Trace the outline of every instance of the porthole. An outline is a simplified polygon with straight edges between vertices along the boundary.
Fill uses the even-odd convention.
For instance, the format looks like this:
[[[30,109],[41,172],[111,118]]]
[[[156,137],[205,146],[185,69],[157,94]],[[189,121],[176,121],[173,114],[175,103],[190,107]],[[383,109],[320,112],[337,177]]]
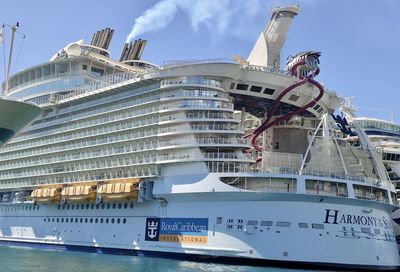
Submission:
[[[73,209],[74,211],[75,206],[73,203],[71,206],[72,211]]]
[[[96,209],[99,209],[100,205],[98,204],[96,204]]]
[[[117,220],[117,224],[120,224],[121,221],[119,217]]]
[[[78,209],[79,211],[80,206],[78,203],[76,206],[77,211]]]
[[[68,203],[66,209],[69,210],[70,209],[70,205]]]
[[[93,223],[93,218],[90,218],[90,223]]]
[[[87,204],[86,205],[86,209],[89,209],[89,206],[91,205]]]
[[[128,207],[128,203],[124,203],[124,209],[127,209]]]
[[[93,204],[91,204],[90,207],[92,209],[94,209],[95,205]]]
[[[83,218],[80,218],[80,223],[83,223]]]
[[[134,203],[130,203],[130,208],[133,209],[134,207]]]
[[[59,205],[58,204],[57,209],[60,210],[61,206]]]
[[[88,223],[88,218],[85,218],[85,223]]]
[[[113,203],[112,208],[115,209],[116,207],[116,203]]]
[[[64,223],[64,218],[61,218],[61,223]]]
[[[73,223],[74,219],[72,218],[70,218],[70,223]]]
[[[81,208],[82,210],[86,207],[85,206],[84,204],[81,204]]]
[[[40,208],[40,206],[38,204],[36,209],[39,210]]]
[[[123,220],[123,224],[126,224],[127,221],[125,217]]]
[[[52,222],[55,222],[55,218],[52,218]]]
[[[46,218],[44,218],[44,222],[46,222]]]
[[[101,205],[101,209],[104,209],[105,208],[105,204],[104,203]]]
[[[100,220],[101,225],[104,221],[104,219],[102,217]]]
[[[75,223],[78,223],[78,218],[75,218]]]
[[[118,205],[118,209],[121,209],[122,207],[122,203],[119,203]]]
[[[56,222],[59,223],[59,218],[57,218]]]
[[[66,218],[65,222],[68,223],[69,223],[69,218]]]
[[[112,225],[113,223],[114,225],[115,220],[113,217],[111,220]]]
[[[107,218],[105,222],[106,222],[107,225],[109,223],[109,219]]]
[[[98,222],[98,218],[96,218],[95,221],[96,225]]]
[[[65,205],[64,206],[63,204],[62,209],[65,210]]]
[[[107,209],[110,209],[111,206],[108,202],[107,207]]]

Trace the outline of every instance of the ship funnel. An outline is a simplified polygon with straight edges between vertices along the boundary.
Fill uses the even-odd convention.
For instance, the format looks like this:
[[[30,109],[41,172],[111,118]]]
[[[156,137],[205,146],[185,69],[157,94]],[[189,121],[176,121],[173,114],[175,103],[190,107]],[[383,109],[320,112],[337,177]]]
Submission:
[[[140,60],[141,57],[147,42],[146,40],[138,39],[133,42],[129,43],[125,43],[124,47],[121,53],[119,60],[121,62],[131,60]]]
[[[109,28],[105,28],[105,29],[98,31],[95,33],[93,35],[90,45],[105,49],[106,50],[107,50],[111,41],[114,31],[114,30]]]
[[[277,68],[280,68],[280,52],[285,42],[286,38],[286,34],[293,18],[298,14],[300,10],[299,6],[289,6],[287,7],[279,7],[273,10],[271,18],[268,24],[265,29],[260,35],[249,56],[247,60],[251,65],[266,66]]]

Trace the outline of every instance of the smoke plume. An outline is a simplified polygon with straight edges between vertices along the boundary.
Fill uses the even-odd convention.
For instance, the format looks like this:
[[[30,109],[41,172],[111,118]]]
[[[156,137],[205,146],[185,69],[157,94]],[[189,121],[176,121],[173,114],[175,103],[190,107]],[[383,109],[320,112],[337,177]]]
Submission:
[[[135,21],[131,31],[127,37],[126,42],[129,42],[139,35],[164,28],[172,21],[177,14],[181,13],[185,15],[189,18],[190,24],[193,31],[198,31],[200,27],[204,26],[215,35],[220,36],[229,29],[234,34],[241,31],[245,31],[244,26],[240,29],[231,26],[233,21],[241,20],[248,23],[255,15],[261,14],[266,15],[268,11],[268,0],[249,0],[245,1],[241,0],[162,0],[147,10],[139,17]]]

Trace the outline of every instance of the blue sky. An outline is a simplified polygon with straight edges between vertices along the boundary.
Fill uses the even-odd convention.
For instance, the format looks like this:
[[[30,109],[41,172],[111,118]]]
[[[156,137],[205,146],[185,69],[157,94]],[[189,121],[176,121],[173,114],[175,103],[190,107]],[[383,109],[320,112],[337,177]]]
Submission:
[[[400,121],[400,90],[398,83],[400,76],[399,62],[400,24],[397,18],[400,7],[400,1],[392,0],[311,0],[289,1],[267,0],[192,0],[136,1],[128,0],[96,1],[80,0],[56,1],[44,0],[30,1],[15,0],[2,2],[0,13],[0,22],[13,24],[17,21],[21,23],[20,31],[26,34],[25,40],[17,36],[13,66],[13,72],[48,61],[55,52],[71,42],[83,38],[89,43],[94,32],[105,27],[110,27],[116,30],[110,48],[113,58],[118,58],[123,45],[137,18],[153,7],[165,1],[170,13],[157,14],[150,26],[156,25],[159,29],[144,29],[137,38],[143,38],[149,40],[142,59],[160,64],[168,60],[190,59],[231,58],[236,55],[247,56],[259,34],[264,28],[269,18],[271,8],[277,5],[296,4],[301,5],[301,12],[294,20],[288,34],[287,41],[282,53],[282,60],[284,64],[287,56],[307,49],[321,51],[321,72],[317,79],[321,81],[330,89],[342,96],[355,96],[354,102],[359,109],[359,115],[389,119],[392,111],[395,110],[395,121]],[[3,62],[4,46],[1,47],[0,76],[4,80],[4,66]]]

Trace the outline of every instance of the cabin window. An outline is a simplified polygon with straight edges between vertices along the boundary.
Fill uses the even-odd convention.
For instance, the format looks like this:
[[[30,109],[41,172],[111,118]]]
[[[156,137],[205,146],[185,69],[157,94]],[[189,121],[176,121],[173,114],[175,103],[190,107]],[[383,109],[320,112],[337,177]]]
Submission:
[[[236,89],[238,90],[242,90],[246,91],[248,89],[249,85],[245,84],[237,84]]]
[[[279,227],[290,227],[291,223],[286,221],[278,221],[277,223],[276,221],[276,226]]]
[[[270,95],[271,95],[276,91],[274,89],[266,88],[265,87],[264,93]]]
[[[301,228],[308,228],[308,223],[298,223],[300,229]]]
[[[260,226],[272,226],[273,224],[273,222],[271,221],[261,221]]]
[[[313,223],[312,225],[311,225],[313,229],[324,229],[324,225],[322,224]]]
[[[250,90],[251,92],[255,92],[260,93],[262,89],[262,87],[256,86],[251,86]]]
[[[235,85],[235,83],[231,83],[230,85],[230,89],[234,89]]]

